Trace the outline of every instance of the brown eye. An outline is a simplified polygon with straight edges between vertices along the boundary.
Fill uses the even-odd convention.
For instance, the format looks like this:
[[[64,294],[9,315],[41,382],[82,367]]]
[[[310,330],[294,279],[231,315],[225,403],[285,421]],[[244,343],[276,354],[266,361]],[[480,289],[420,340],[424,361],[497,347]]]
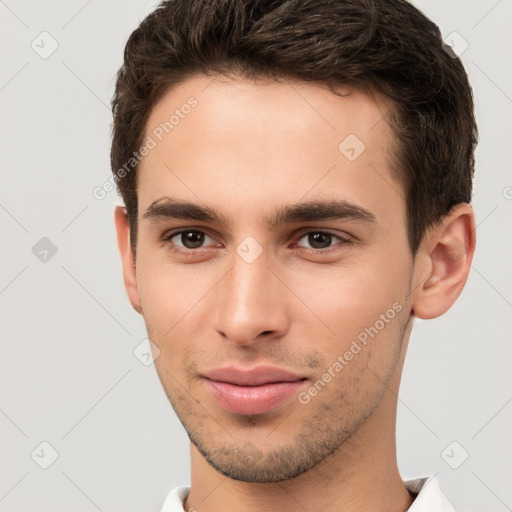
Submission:
[[[206,239],[212,239],[202,231],[194,230],[185,230],[180,232],[172,234],[171,236],[167,237],[168,240],[178,247],[182,247],[186,249],[194,249],[201,248],[205,242]]]
[[[189,231],[181,233],[181,241],[185,247],[192,249],[200,247],[203,244],[205,236],[204,233],[199,232],[195,231]]]
[[[308,235],[308,241],[313,248],[325,248],[331,245],[332,239],[332,235],[325,233],[313,233]]]
[[[333,238],[336,243],[345,241],[340,237],[336,235],[327,232],[319,231],[317,232],[310,232],[301,237],[300,241],[297,245],[301,247],[309,247],[313,249],[326,249],[330,247],[333,243]],[[304,244],[303,240],[306,240],[306,244]]]

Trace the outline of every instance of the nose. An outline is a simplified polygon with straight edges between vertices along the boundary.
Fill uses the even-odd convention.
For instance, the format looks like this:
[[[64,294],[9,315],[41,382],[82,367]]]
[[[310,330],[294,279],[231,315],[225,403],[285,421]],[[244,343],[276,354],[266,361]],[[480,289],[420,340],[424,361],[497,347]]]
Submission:
[[[214,327],[223,337],[240,346],[247,346],[265,339],[277,338],[283,336],[289,328],[289,315],[288,302],[290,298],[286,293],[286,288],[276,275],[277,271],[269,269],[269,263],[263,252],[255,261],[248,263],[237,254],[234,254],[232,267],[217,288],[216,305],[216,313],[214,319]]]

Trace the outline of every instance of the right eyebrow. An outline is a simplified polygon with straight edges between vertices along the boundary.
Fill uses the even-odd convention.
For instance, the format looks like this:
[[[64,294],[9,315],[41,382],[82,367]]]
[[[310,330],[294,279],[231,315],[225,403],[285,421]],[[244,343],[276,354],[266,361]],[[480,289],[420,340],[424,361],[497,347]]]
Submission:
[[[144,218],[155,221],[174,218],[178,219],[193,220],[215,223],[227,225],[227,220],[220,214],[214,210],[206,206],[200,206],[187,201],[182,201],[166,197],[155,201],[148,207],[143,215]]]

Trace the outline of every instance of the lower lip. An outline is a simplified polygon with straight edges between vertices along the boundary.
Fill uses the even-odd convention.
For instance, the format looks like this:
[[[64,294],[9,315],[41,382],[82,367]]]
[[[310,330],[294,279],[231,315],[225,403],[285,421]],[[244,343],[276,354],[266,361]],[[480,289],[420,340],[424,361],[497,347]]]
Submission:
[[[270,411],[275,408],[286,400],[291,396],[298,393],[299,389],[304,385],[304,380],[269,383],[256,386],[240,386],[228,383],[205,379],[207,387],[220,406],[229,411],[234,413],[251,415],[256,414],[262,414]]]

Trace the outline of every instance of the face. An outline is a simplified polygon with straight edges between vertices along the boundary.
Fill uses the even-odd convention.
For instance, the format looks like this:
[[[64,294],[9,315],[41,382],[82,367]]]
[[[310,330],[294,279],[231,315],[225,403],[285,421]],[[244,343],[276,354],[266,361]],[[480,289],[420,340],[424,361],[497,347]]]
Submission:
[[[341,98],[318,84],[255,82],[238,79],[195,77],[170,90],[152,111],[145,133],[154,143],[140,165],[138,187],[137,291],[150,340],[161,350],[154,363],[163,387],[193,443],[213,467],[232,478],[252,482],[278,481],[294,477],[315,466],[355,434],[379,405],[386,385],[398,368],[411,308],[410,295],[413,263],[406,232],[404,193],[390,166],[393,137],[384,117],[388,107],[382,99],[355,91]]]

